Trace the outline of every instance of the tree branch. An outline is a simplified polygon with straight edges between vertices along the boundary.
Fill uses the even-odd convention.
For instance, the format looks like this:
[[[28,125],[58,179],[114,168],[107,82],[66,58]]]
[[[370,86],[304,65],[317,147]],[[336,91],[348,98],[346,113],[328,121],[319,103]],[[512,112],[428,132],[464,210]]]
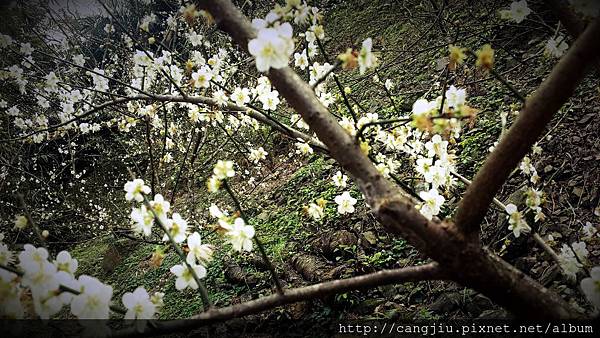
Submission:
[[[299,288],[285,290],[284,294],[275,294],[239,304],[221,308],[209,310],[185,320],[178,320],[157,322],[156,328],[140,333],[133,328],[121,330],[113,333],[112,337],[128,337],[141,336],[145,337],[200,327],[206,325],[264,311],[279,306],[296,302],[321,298],[328,295],[359,289],[376,287],[382,285],[414,281],[434,280],[446,278],[436,262],[424,265],[382,271],[346,279],[330,281]]]
[[[475,236],[478,232],[480,223],[483,219],[492,200],[511,172],[531,149],[532,145],[536,142],[553,116],[570,97],[574,92],[577,86],[584,78],[590,65],[597,60],[600,53],[600,20],[595,20],[577,40],[568,52],[555,67],[549,76],[526,102],[516,121],[490,155],[473,180],[473,184],[469,186],[456,212],[455,223],[465,234]]]

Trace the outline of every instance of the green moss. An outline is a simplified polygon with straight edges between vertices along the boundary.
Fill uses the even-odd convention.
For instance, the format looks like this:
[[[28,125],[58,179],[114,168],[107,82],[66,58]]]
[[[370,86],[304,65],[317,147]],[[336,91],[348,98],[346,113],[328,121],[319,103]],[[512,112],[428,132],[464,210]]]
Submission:
[[[72,257],[78,260],[79,266],[78,264],[77,274],[86,274],[91,276],[95,276],[99,278],[105,274],[102,268],[102,262],[104,255],[108,249],[113,237],[111,236],[103,236],[93,240],[84,242],[74,247],[70,252]]]

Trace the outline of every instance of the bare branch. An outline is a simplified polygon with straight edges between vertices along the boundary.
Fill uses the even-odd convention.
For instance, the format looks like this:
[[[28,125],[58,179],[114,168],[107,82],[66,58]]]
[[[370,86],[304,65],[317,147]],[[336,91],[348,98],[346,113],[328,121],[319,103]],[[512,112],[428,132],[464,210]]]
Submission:
[[[446,278],[436,262],[424,265],[388,270],[384,270],[370,274],[339,280],[330,281],[299,288],[285,290],[284,294],[275,294],[243,303],[222,308],[212,309],[188,319],[158,322],[154,329],[150,328],[146,331],[141,333],[132,328],[114,332],[112,337],[121,337],[148,336],[157,335],[199,327],[213,323],[227,320],[261,312],[279,306],[296,302],[321,298],[325,296],[359,289],[370,288],[382,285],[414,281],[433,280]]]

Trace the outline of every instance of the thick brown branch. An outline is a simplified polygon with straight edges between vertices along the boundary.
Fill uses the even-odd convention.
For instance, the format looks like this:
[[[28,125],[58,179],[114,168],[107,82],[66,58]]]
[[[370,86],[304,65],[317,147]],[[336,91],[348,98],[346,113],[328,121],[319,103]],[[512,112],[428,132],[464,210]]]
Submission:
[[[586,30],[575,43],[533,95],[527,100],[516,121],[499,144],[489,156],[473,180],[473,184],[469,186],[456,212],[455,223],[466,234],[478,234],[479,225],[495,195],[507,179],[510,173],[530,150],[554,115],[574,92],[577,86],[583,79],[592,63],[597,60],[600,49],[600,20],[596,20]]]
[[[150,329],[146,332],[140,333],[133,329],[119,331],[114,333],[113,337],[125,337],[157,335],[199,327],[213,323],[227,320],[261,312],[279,306],[296,302],[321,298],[328,295],[389,284],[414,281],[433,280],[445,278],[437,263],[430,263],[425,265],[389,270],[385,270],[365,275],[340,280],[330,281],[299,288],[285,290],[283,294],[276,294],[239,304],[217,309],[212,309],[185,320],[178,320],[159,322],[154,329]]]

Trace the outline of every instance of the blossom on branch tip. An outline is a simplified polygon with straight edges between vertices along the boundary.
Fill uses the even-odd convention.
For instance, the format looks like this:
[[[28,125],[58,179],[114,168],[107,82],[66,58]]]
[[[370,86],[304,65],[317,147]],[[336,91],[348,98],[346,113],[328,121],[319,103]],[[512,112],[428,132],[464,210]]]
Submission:
[[[186,238],[186,233],[188,226],[187,221],[182,218],[179,213],[173,213],[172,218],[167,220],[164,225],[169,232],[175,243],[179,243],[183,242]],[[166,233],[163,236],[163,241],[168,241],[169,239]]]
[[[217,192],[220,188],[222,184],[222,180],[220,180],[217,176],[213,175],[206,181],[207,189],[208,191],[212,193]]]
[[[132,228],[135,233],[142,234],[147,237],[150,236],[154,222],[154,216],[151,211],[148,210],[145,205],[142,205],[138,208],[133,208],[130,216],[134,223]]]
[[[556,58],[560,58],[566,52],[569,47],[567,43],[565,42],[565,38],[561,36],[558,39],[552,38],[547,41],[544,52],[547,56],[550,56]]]
[[[54,264],[58,271],[63,271],[69,273],[70,275],[74,274],[78,266],[78,260],[71,257],[69,252],[63,250],[57,254],[55,261],[54,259]]]
[[[149,202],[150,206],[152,209],[150,212],[154,214],[156,218],[157,218],[164,223],[166,222],[167,218],[167,212],[169,212],[170,208],[170,202],[166,201],[162,195],[160,194],[156,194],[153,200]]]
[[[130,181],[125,184],[124,189],[127,192],[125,197],[128,202],[134,200],[138,202],[143,202],[143,194],[149,194],[151,191],[150,187],[146,185],[142,179],[135,179],[132,181]]]

